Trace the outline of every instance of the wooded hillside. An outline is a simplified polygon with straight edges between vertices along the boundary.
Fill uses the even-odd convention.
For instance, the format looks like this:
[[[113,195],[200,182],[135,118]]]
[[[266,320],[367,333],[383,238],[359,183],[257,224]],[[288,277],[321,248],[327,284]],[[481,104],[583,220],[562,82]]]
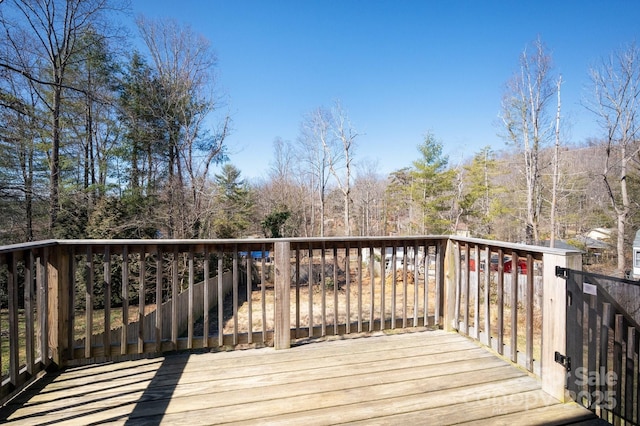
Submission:
[[[50,238],[211,238],[363,235],[449,234],[463,231],[474,237],[535,243],[552,238],[574,241],[593,227],[614,228],[624,238],[610,243],[623,255],[616,266],[622,270],[635,232],[640,226],[640,180],[636,113],[640,94],[640,67],[637,47],[615,53],[598,69],[591,70],[594,96],[586,104],[601,124],[603,133],[572,147],[562,141],[561,79],[554,75],[547,49],[539,39],[521,57],[513,80],[507,84],[502,115],[505,145],[470,153],[464,164],[451,164],[443,149],[447,142],[428,132],[422,141],[389,141],[416,145],[415,157],[403,168],[384,177],[375,162],[359,162],[357,126],[339,102],[301,116],[300,135],[295,141],[274,140],[273,146],[255,154],[271,165],[270,174],[248,183],[230,157],[226,137],[234,129],[216,85],[217,58],[209,41],[185,26],[170,20],[137,19],[137,28],[146,48],[142,52],[128,46],[123,30],[114,24],[125,5],[115,1],[73,0],[38,1],[6,0],[0,9],[0,72],[0,241],[4,244]]]

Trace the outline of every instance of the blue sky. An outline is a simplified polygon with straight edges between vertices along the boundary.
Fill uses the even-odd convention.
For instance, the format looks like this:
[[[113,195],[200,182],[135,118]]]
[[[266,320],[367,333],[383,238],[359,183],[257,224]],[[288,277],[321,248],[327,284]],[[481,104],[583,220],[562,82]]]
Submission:
[[[526,1],[299,0],[295,1],[201,0],[133,0],[133,12],[150,18],[170,17],[187,24],[210,40],[218,58],[218,86],[226,95],[228,110],[233,118],[233,131],[227,140],[231,161],[247,179],[265,176],[272,163],[271,147],[276,137],[295,142],[303,116],[319,106],[329,107],[339,98],[359,134],[356,161],[377,161],[380,173],[386,174],[412,164],[418,157],[417,147],[427,132],[432,132],[441,143],[452,164],[456,164],[488,145],[497,151],[508,148],[499,136],[498,116],[505,84],[518,68],[518,57],[527,45],[540,36],[554,59],[554,72],[563,76],[562,98],[564,122],[570,126],[566,142],[576,143],[601,134],[592,115],[580,104],[588,95],[588,69],[611,52],[639,39],[640,1]]]

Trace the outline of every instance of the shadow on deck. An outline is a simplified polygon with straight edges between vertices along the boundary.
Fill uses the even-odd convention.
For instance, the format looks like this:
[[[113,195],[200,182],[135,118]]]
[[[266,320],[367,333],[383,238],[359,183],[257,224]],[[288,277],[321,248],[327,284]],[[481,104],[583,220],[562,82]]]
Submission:
[[[440,330],[391,335],[381,334],[367,338],[335,340],[298,346],[286,351],[276,351],[271,348],[217,353],[179,354],[150,359],[70,368],[25,392],[1,410],[1,419],[17,424],[94,424],[99,423],[149,425],[164,424],[216,424],[221,423],[318,425],[348,423],[353,424],[527,424],[532,425],[593,424],[593,414],[574,403],[561,403],[542,391],[537,379],[462,336]]]

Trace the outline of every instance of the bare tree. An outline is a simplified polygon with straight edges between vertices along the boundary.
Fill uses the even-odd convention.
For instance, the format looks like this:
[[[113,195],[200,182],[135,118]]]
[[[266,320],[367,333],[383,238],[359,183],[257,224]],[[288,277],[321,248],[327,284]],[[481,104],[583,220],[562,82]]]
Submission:
[[[605,144],[603,154],[606,160],[601,176],[608,195],[610,204],[617,216],[617,268],[619,273],[624,272],[626,263],[625,258],[625,226],[630,213],[631,206],[629,196],[627,179],[629,171],[629,163],[639,150],[637,113],[640,96],[640,52],[636,45],[632,44],[625,50],[617,51],[602,61],[600,65],[591,69],[590,74],[593,91],[593,100],[587,102],[587,108],[597,116],[599,124],[605,132]]]
[[[305,234],[305,203],[308,198],[301,183],[297,178],[298,174],[295,167],[296,163],[296,154],[291,143],[280,138],[276,138],[273,143],[273,159],[268,177],[265,181],[257,184],[260,195],[257,200],[257,213],[256,222],[260,223],[269,217],[281,217],[288,216],[279,230],[281,236],[297,236]]]
[[[550,221],[550,247],[555,247],[556,227],[557,196],[559,179],[560,131],[561,105],[561,93],[562,77],[560,77],[557,82],[557,107],[555,133],[555,142],[553,159],[552,194]]]
[[[550,140],[553,129],[552,121],[547,112],[555,92],[551,72],[551,57],[546,51],[542,42],[539,38],[533,45],[533,53],[525,49],[520,58],[520,70],[508,83],[506,92],[503,98],[501,118],[506,131],[505,139],[515,147],[520,148],[523,156],[523,171],[526,183],[526,211],[525,238],[528,244],[539,241],[539,231],[538,227],[542,201],[542,189],[540,155],[542,147]]]
[[[172,237],[176,231],[182,236],[194,237],[198,235],[203,212],[203,193],[211,165],[225,159],[224,141],[229,132],[230,120],[228,115],[223,118],[219,128],[207,133],[204,122],[219,105],[214,95],[215,80],[213,72],[216,64],[216,58],[207,39],[191,30],[190,26],[182,26],[171,20],[148,20],[141,17],[136,21],[144,41],[151,55],[160,86],[154,104],[164,108],[157,112],[157,118],[163,123],[168,137],[166,149],[168,160],[169,233]],[[186,184],[189,190],[191,210],[181,208],[185,202],[183,189]]]
[[[355,141],[358,136],[346,112],[339,101],[336,101],[332,109],[317,108],[305,117],[301,126],[298,149],[299,157],[305,165],[300,174],[308,177],[307,181],[317,195],[319,205],[320,227],[320,236],[324,236],[326,232],[325,225],[327,196],[331,188],[329,183],[335,183],[342,196],[342,200],[344,219],[344,235],[351,235],[351,206],[352,202],[351,193],[354,166],[353,159],[355,148]]]
[[[351,235],[351,222],[350,207],[352,202],[351,197],[351,185],[353,170],[353,159],[355,147],[355,141],[358,136],[340,102],[337,100],[331,112],[332,125],[332,129],[335,136],[335,142],[340,146],[325,146],[329,156],[329,167],[343,196],[344,220],[344,233],[347,237]],[[339,172],[341,168],[344,173]]]
[[[365,162],[360,163],[357,169],[354,181],[353,188],[354,211],[357,234],[363,236],[382,235],[384,230],[383,213],[384,212],[383,205],[385,198],[386,182],[386,178],[378,174],[379,166],[376,162]]]
[[[300,175],[306,178],[306,182],[310,190],[317,195],[320,227],[318,236],[325,236],[325,214],[326,200],[330,175],[330,162],[332,158],[328,151],[325,147],[332,146],[331,117],[330,112],[322,108],[317,108],[305,117],[301,126],[301,133],[299,138],[298,155],[304,166],[300,171]],[[310,235],[315,235],[315,203],[311,203],[310,216],[311,228]]]
[[[453,176],[453,191],[449,213],[449,219],[451,223],[450,232],[454,234],[464,230],[469,231],[469,224],[465,217],[470,213],[470,207],[467,201],[469,193],[468,180],[466,177],[468,171],[461,163],[451,168]]]

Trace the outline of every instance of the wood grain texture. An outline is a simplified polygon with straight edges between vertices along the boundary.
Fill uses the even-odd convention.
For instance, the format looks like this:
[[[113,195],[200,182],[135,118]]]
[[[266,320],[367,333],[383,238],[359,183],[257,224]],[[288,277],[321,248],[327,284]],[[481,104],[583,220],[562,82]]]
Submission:
[[[230,352],[171,355],[157,358],[72,368],[52,378],[37,394],[26,393],[1,410],[2,418],[17,424],[90,424],[94,423],[129,424],[292,424],[318,425],[342,423],[363,424],[449,424],[469,422],[480,424],[540,424],[540,420],[562,423],[591,418],[591,413],[573,403],[563,404],[542,391],[537,380],[463,336],[442,331],[427,331],[404,334],[381,334],[365,338],[345,338],[293,347],[287,351],[269,348]]]

